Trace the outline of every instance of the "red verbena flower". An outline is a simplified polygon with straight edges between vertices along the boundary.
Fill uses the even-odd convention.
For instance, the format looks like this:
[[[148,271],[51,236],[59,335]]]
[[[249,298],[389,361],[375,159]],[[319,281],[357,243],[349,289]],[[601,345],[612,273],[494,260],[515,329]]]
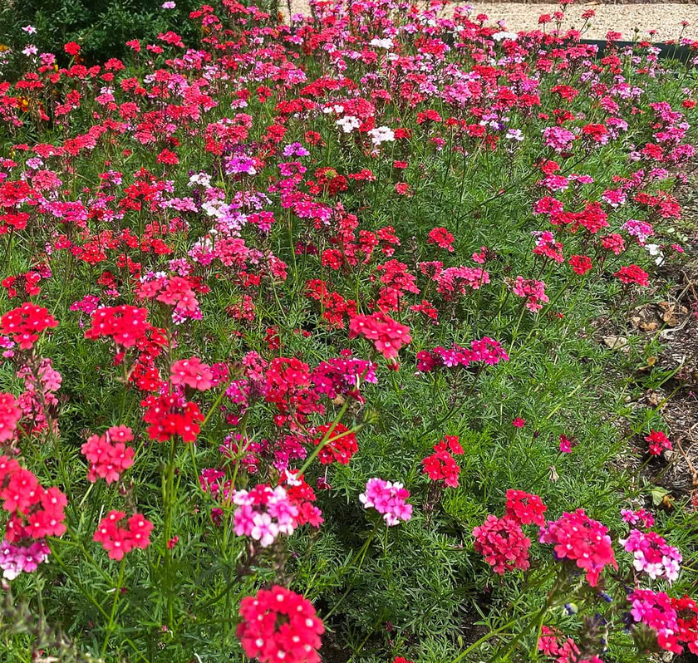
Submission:
[[[456,488],[459,484],[458,480],[461,469],[451,454],[461,455],[463,451],[457,436],[446,436],[445,439],[436,444],[433,448],[435,453],[423,459],[422,462],[425,474],[433,481],[442,481],[446,486]]]
[[[318,455],[318,459],[321,464],[327,465],[336,462],[344,465],[348,464],[353,455],[358,452],[358,446],[355,434],[347,429],[342,423],[337,423],[332,430],[327,439],[325,439],[333,424],[326,424],[321,426],[316,429],[316,436],[313,440],[313,444],[318,445],[324,440],[323,446]]]
[[[54,328],[58,326],[58,322],[49,312],[46,308],[27,302],[3,315],[0,321],[0,328],[3,334],[8,335],[22,350],[31,349],[42,331],[49,328]]]
[[[408,327],[397,322],[382,312],[378,312],[371,315],[355,315],[350,319],[349,328],[349,338],[361,336],[373,342],[377,351],[387,359],[394,359],[402,346],[411,343],[411,338]]]
[[[664,433],[660,431],[651,430],[650,434],[644,438],[649,444],[649,453],[656,456],[661,455],[663,450],[672,450],[673,446],[672,443]]]
[[[523,525],[532,524],[543,526],[545,522],[544,514],[547,508],[539,496],[514,489],[509,489],[506,494],[506,515]]]
[[[634,284],[645,287],[649,286],[649,275],[637,265],[631,264],[631,265],[622,267],[616,272],[614,274],[620,281],[627,285]]]
[[[14,395],[7,393],[0,393],[0,443],[13,439],[18,423],[22,415],[22,411],[18,405]]]
[[[85,333],[86,339],[95,340],[101,337],[111,337],[116,344],[126,348],[135,346],[138,342],[145,338],[147,333],[152,327],[147,321],[148,309],[126,305],[112,307],[104,307],[96,310],[92,315],[91,319],[92,325]]]
[[[592,268],[592,262],[590,258],[586,256],[578,255],[573,255],[568,261],[572,268],[575,273],[579,275],[583,275],[589,272]]]
[[[242,621],[237,628],[237,635],[247,656],[258,659],[261,663],[320,663],[321,660],[317,650],[321,647],[321,636],[325,629],[310,601],[288,589],[275,585],[269,590],[262,589],[254,596],[246,597],[241,601],[240,610]]]
[[[188,402],[182,396],[172,393],[158,396],[153,394],[140,403],[146,410],[142,419],[149,424],[147,431],[150,438],[159,442],[167,441],[176,435],[180,436],[184,442],[194,442],[200,430],[199,423],[204,421],[204,417],[200,411],[198,405],[193,402]]]
[[[429,244],[435,244],[440,248],[453,252],[454,250],[453,243],[455,238],[446,228],[440,227],[436,227],[431,230],[428,235],[427,242]]]
[[[532,541],[525,536],[518,522],[507,516],[500,519],[490,513],[482,525],[474,528],[473,533],[475,540],[474,547],[476,551],[483,555],[496,573],[502,575],[507,571],[511,571],[516,569],[525,570],[529,569],[529,549]]]

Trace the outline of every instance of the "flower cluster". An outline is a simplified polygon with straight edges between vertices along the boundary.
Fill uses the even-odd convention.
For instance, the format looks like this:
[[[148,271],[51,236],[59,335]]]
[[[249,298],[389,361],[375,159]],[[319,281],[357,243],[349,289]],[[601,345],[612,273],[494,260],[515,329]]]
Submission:
[[[46,308],[27,302],[3,315],[0,319],[0,331],[11,338],[13,342],[17,344],[20,350],[27,350],[32,348],[43,331],[58,327],[58,322],[49,312]]]
[[[5,456],[0,456],[0,498],[4,510],[10,514],[6,532],[6,541],[13,543],[28,539],[42,539],[48,536],[61,536],[66,532],[64,508],[68,504],[65,495],[57,488],[53,487],[46,489],[42,487],[34,474],[30,471],[21,467],[18,462]]]
[[[127,516],[124,512],[112,510],[101,520],[93,536],[94,542],[99,542],[108,553],[108,557],[113,560],[121,560],[127,554],[135,549],[146,549],[150,544],[150,536],[154,525],[140,514],[136,513],[127,519],[128,527],[122,527],[118,524]]]
[[[18,405],[16,399],[12,394],[4,393],[0,393],[0,443],[9,441],[13,439],[17,428],[17,425],[22,415],[22,411]]]
[[[525,299],[525,305],[528,310],[535,313],[542,309],[544,304],[548,303],[549,299],[545,292],[545,284],[541,281],[533,279],[526,279],[521,276],[517,276],[516,280],[512,287],[512,290],[514,294]]]
[[[259,542],[262,547],[269,547],[280,534],[291,535],[296,528],[299,510],[289,497],[285,488],[281,485],[274,488],[263,484],[259,484],[249,491],[239,489],[232,494],[232,502],[238,506],[234,513],[234,531],[237,536],[248,536]]]
[[[355,434],[340,423],[334,425],[326,424],[319,427],[314,431],[313,445],[322,445],[318,454],[318,460],[323,464],[328,465],[334,462],[345,465],[348,464],[353,455],[358,452],[358,446]]]
[[[28,545],[17,545],[4,540],[0,545],[0,569],[2,569],[4,578],[10,580],[17,578],[22,573],[30,573],[36,570],[38,566],[47,560],[50,553],[50,549],[43,540],[37,540]]]
[[[649,447],[649,453],[652,455],[657,456],[661,455],[662,451],[665,450],[671,451],[673,447],[672,443],[668,438],[664,432],[652,430],[649,435],[644,438],[648,443]]]
[[[458,479],[461,469],[453,457],[453,455],[462,455],[464,452],[459,440],[458,436],[446,436],[443,440],[434,445],[434,453],[422,460],[423,472],[433,481],[443,481],[445,486],[456,488],[459,484]]]
[[[186,443],[195,442],[200,431],[200,423],[205,420],[197,404],[193,402],[189,402],[180,394],[173,392],[160,396],[152,395],[148,397],[141,403],[145,410],[143,417],[144,422],[149,424],[147,430],[150,439],[160,442],[165,442],[178,435]]]
[[[321,659],[317,651],[321,645],[321,636],[324,632],[324,627],[311,603],[302,596],[275,584],[270,590],[260,590],[256,595],[244,598],[240,605],[240,613],[242,620],[237,629],[237,635],[247,656],[258,659],[261,663],[277,663],[281,661],[289,663],[319,663]]]
[[[522,525],[535,524],[543,527],[545,522],[544,514],[547,508],[539,496],[534,494],[530,494],[519,490],[511,489],[506,492],[506,515]]]
[[[482,555],[495,572],[500,574],[517,569],[526,571],[529,567],[529,549],[532,541],[525,535],[520,524],[515,520],[507,516],[500,518],[490,513],[482,525],[474,528],[473,533],[475,550]]]
[[[669,545],[663,537],[653,532],[643,532],[633,528],[626,539],[619,540],[619,544],[623,546],[627,552],[632,553],[634,568],[639,572],[644,572],[652,579],[663,577],[670,583],[678,578],[682,556],[678,549]]]
[[[509,357],[500,342],[488,337],[472,341],[470,348],[464,348],[454,343],[449,350],[442,347],[436,347],[431,350],[424,350],[417,353],[417,368],[419,372],[431,372],[439,368],[467,367],[472,364],[495,365],[502,361],[508,361]]]
[[[91,326],[85,333],[85,337],[92,340],[96,340],[102,337],[110,338],[120,347],[129,348],[134,346],[145,337],[147,333],[152,327],[147,320],[148,309],[125,305],[99,308],[91,315]]]
[[[617,568],[617,564],[608,530],[603,524],[588,517],[582,508],[570,513],[565,513],[557,520],[548,522],[541,528],[539,539],[542,544],[554,545],[554,554],[558,560],[570,560],[586,573],[587,580],[591,586],[596,586],[601,573],[606,566]]]
[[[411,339],[408,327],[397,322],[385,314],[380,312],[369,315],[355,315],[350,319],[349,328],[349,338],[360,336],[373,342],[377,351],[389,360],[396,358],[402,346],[410,343]]]
[[[118,481],[122,473],[133,465],[135,452],[132,448],[125,445],[134,439],[132,431],[128,426],[117,426],[109,428],[104,435],[92,435],[80,449],[89,462],[88,479],[94,483],[99,478],[104,478],[107,484]]]
[[[171,367],[171,373],[170,382],[174,385],[184,385],[196,390],[203,391],[210,389],[213,385],[214,376],[210,366],[201,362],[196,356],[191,358],[177,361]]]
[[[360,502],[367,508],[375,508],[378,513],[382,515],[384,520],[389,527],[397,525],[402,521],[410,521],[412,514],[412,505],[406,502],[410,494],[399,482],[391,482],[376,478],[368,479],[365,490],[359,497]]]

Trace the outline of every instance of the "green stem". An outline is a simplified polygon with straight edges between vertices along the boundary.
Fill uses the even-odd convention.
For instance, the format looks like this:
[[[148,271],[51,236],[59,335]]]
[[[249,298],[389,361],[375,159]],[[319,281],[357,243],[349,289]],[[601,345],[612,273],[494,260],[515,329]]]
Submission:
[[[114,629],[114,620],[122,586],[125,564],[126,560],[124,556],[121,561],[117,583],[115,589],[115,594],[107,628],[107,632],[101,650],[101,656],[105,655],[109,640]]]
[[[331,435],[337,425],[341,420],[349,405],[350,399],[347,399],[343,405],[336,419],[332,423],[320,442],[301,468],[300,470],[296,472],[296,476],[301,476],[307,469],[326,444],[329,442]]]

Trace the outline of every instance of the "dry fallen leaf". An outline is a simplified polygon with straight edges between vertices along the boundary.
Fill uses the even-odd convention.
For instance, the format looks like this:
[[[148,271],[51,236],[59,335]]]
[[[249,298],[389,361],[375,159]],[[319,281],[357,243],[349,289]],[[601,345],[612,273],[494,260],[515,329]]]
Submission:
[[[668,327],[674,327],[678,326],[681,320],[680,319],[688,313],[688,309],[684,306],[678,305],[668,302],[660,302],[659,306],[662,311],[662,319]]]
[[[634,309],[631,315],[630,320],[631,324],[637,329],[644,331],[656,331],[660,326],[660,321],[653,305],[649,304]]]
[[[620,336],[607,336],[603,338],[604,343],[612,350],[622,350],[628,346],[628,339],[624,337]]]

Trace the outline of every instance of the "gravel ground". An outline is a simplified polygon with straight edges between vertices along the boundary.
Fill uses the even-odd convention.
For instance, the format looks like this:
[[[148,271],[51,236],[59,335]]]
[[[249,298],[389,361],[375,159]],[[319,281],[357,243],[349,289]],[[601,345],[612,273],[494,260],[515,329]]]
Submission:
[[[657,34],[650,38],[654,41],[663,41],[677,38],[681,36],[698,40],[698,4],[623,4],[605,5],[590,3],[582,5],[572,5],[567,8],[563,29],[581,28],[584,22],[581,18],[581,13],[591,8],[597,13],[583,37],[593,39],[604,39],[608,31],[622,32],[623,39],[634,40],[636,27],[641,38],[649,39],[648,30],[656,30]],[[481,13],[487,14],[492,24],[504,19],[507,29],[513,31],[538,29],[538,16],[545,14],[552,14],[559,9],[559,4],[483,3],[468,3],[474,8],[473,15]],[[307,0],[292,0],[292,7],[296,13],[309,13]],[[689,21],[689,26],[682,30],[681,21]],[[547,29],[553,29],[553,24],[548,24]]]

